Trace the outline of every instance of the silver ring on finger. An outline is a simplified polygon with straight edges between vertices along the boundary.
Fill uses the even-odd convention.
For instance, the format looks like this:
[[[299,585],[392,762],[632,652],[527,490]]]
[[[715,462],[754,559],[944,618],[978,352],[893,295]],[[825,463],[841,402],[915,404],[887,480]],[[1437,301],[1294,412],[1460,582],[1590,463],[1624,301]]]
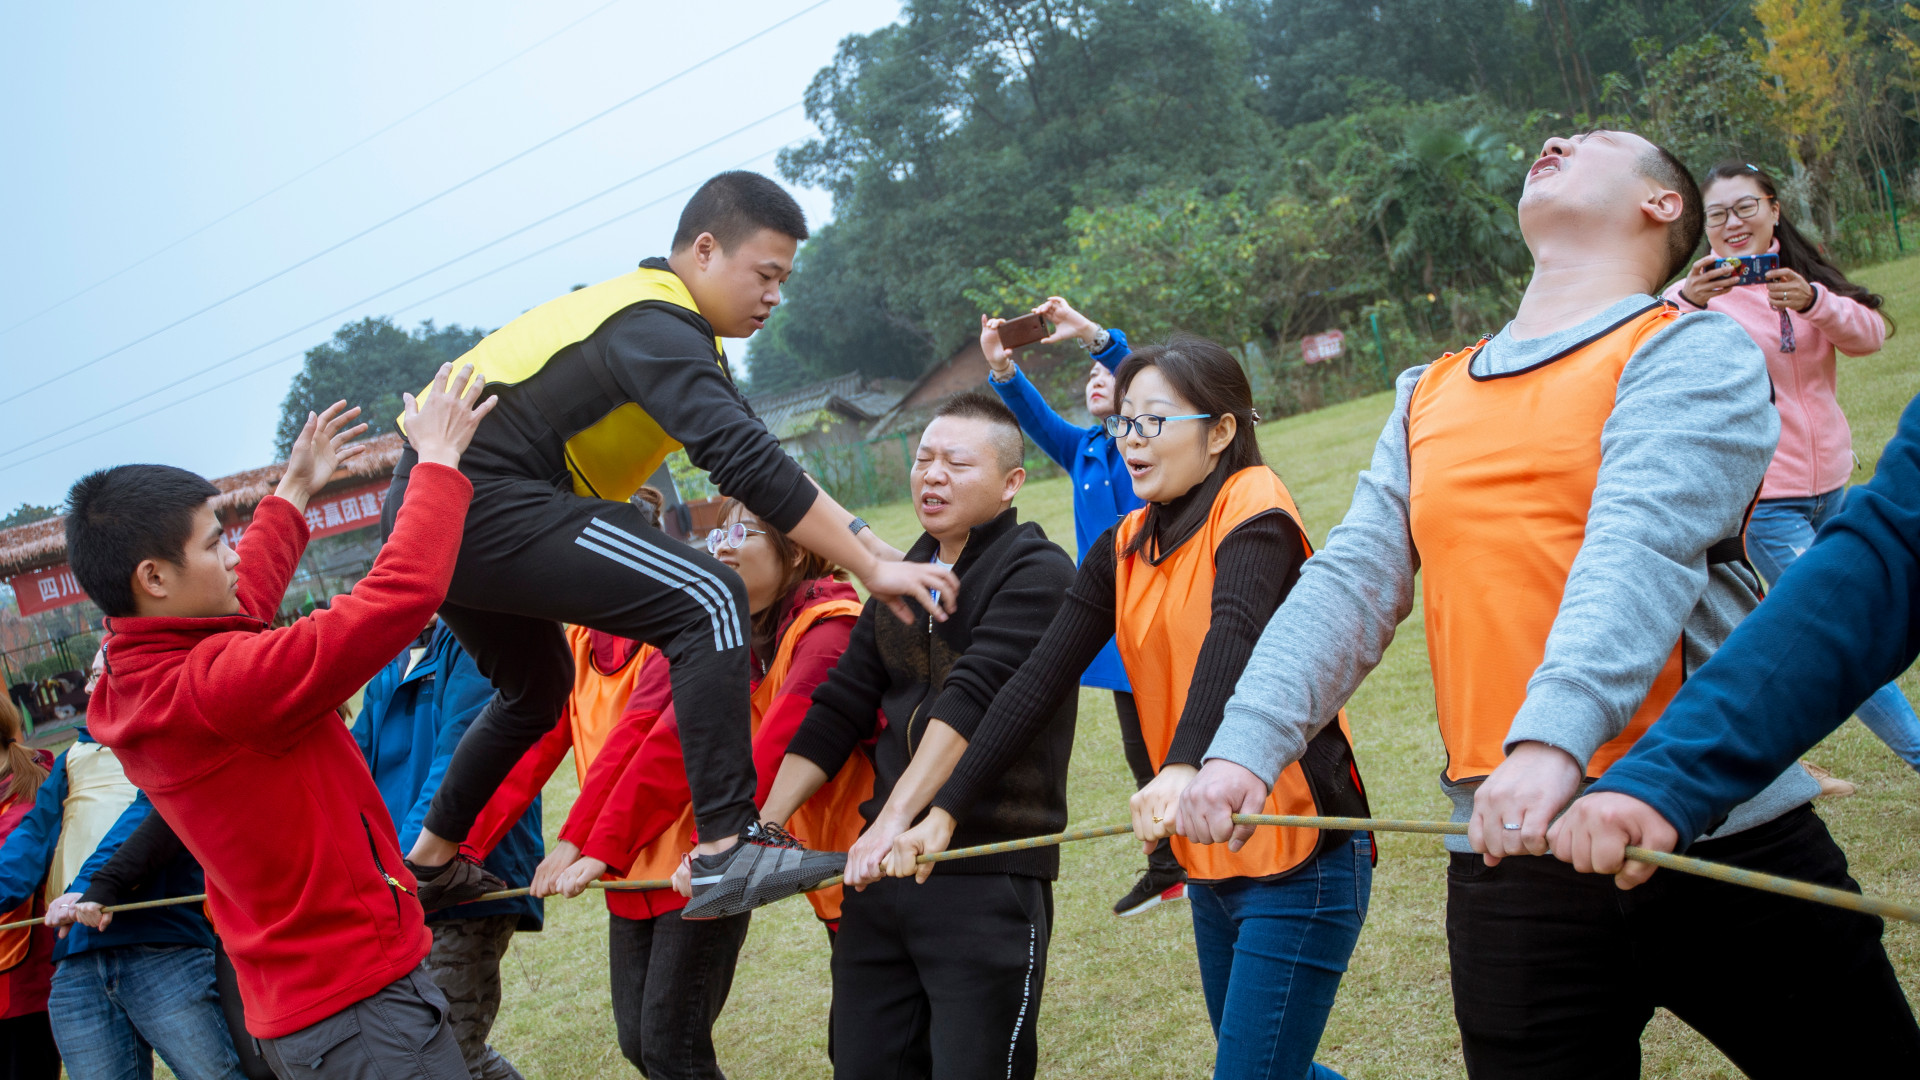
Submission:
[[[1507,831],[1519,831],[1522,827],[1522,825],[1518,823],[1503,823],[1502,828]]]

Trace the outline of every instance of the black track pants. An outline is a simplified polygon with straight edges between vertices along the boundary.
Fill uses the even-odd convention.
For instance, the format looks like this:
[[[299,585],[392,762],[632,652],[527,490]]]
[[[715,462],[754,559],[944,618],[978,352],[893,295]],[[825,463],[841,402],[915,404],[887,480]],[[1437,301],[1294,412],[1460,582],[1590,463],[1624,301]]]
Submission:
[[[1449,868],[1447,924],[1455,1008],[1468,1075],[1476,1080],[1512,1078],[1639,1078],[1641,1033],[1657,1007],[1665,1007],[1712,1042],[1747,1076],[1760,1077],[1920,1076],[1920,1032],[1881,942],[1881,919],[1662,869],[1637,889],[1621,892],[1607,876],[1581,874],[1551,856],[1506,858],[1490,869],[1478,855],[1454,854]],[[1857,892],[1843,854],[1811,807],[1803,806],[1751,830],[1693,845],[1690,855]]]
[[[1037,1066],[1037,1028],[1052,920],[1051,882],[1021,875],[948,873],[937,869],[924,885],[907,878],[884,878],[861,891],[847,890],[833,952],[833,1060],[836,1080],[961,1080],[1034,1077]]]
[[[460,741],[425,819],[425,828],[447,840],[464,839],[474,820],[520,757],[558,721],[576,675],[561,623],[580,625],[657,646],[671,661],[672,689],[699,836],[714,840],[738,833],[754,819],[755,772],[751,756],[748,647],[749,615],[744,587],[736,574],[705,553],[652,528],[633,505],[574,496],[541,481],[477,476],[458,562],[441,616],[497,691]],[[382,524],[390,531],[416,457],[409,447],[396,469]]]

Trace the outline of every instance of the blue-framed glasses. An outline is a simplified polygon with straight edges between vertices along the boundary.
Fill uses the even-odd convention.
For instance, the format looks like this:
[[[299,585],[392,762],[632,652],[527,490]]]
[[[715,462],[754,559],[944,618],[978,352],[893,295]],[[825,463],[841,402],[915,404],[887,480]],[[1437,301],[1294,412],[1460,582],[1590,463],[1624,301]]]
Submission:
[[[1179,421],[1208,419],[1212,418],[1212,414],[1193,414],[1165,417],[1150,414],[1131,417],[1114,414],[1108,416],[1103,423],[1106,433],[1115,440],[1125,438],[1131,432],[1137,431],[1143,439],[1151,439],[1160,435],[1165,424]]]

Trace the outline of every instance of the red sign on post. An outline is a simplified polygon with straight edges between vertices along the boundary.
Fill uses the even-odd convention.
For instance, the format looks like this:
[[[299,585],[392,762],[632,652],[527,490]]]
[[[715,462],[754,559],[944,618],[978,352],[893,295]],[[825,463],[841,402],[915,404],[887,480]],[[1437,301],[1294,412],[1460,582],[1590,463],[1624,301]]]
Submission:
[[[1304,361],[1309,364],[1324,361],[1340,356],[1343,351],[1344,333],[1338,329],[1302,338],[1302,352]]]
[[[304,515],[309,529],[309,539],[315,539],[377,525],[388,489],[387,482],[380,482],[316,499],[309,503]],[[250,523],[250,515],[247,520],[228,526],[224,533],[228,545],[236,545]]]
[[[64,564],[19,574],[9,579],[8,583],[14,590],[19,610],[22,615],[29,615],[78,603],[87,599],[68,565]]]

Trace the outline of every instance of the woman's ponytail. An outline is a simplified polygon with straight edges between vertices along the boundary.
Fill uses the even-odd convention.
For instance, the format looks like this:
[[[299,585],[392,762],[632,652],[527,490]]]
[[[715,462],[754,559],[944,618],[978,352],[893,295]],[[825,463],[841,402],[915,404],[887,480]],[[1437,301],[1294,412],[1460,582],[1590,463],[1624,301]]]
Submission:
[[[33,799],[48,770],[41,763],[39,755],[24,743],[24,730],[21,717],[10,699],[0,699],[0,750],[5,750],[0,762],[0,778],[6,778],[7,786],[1,795],[15,802]]]

